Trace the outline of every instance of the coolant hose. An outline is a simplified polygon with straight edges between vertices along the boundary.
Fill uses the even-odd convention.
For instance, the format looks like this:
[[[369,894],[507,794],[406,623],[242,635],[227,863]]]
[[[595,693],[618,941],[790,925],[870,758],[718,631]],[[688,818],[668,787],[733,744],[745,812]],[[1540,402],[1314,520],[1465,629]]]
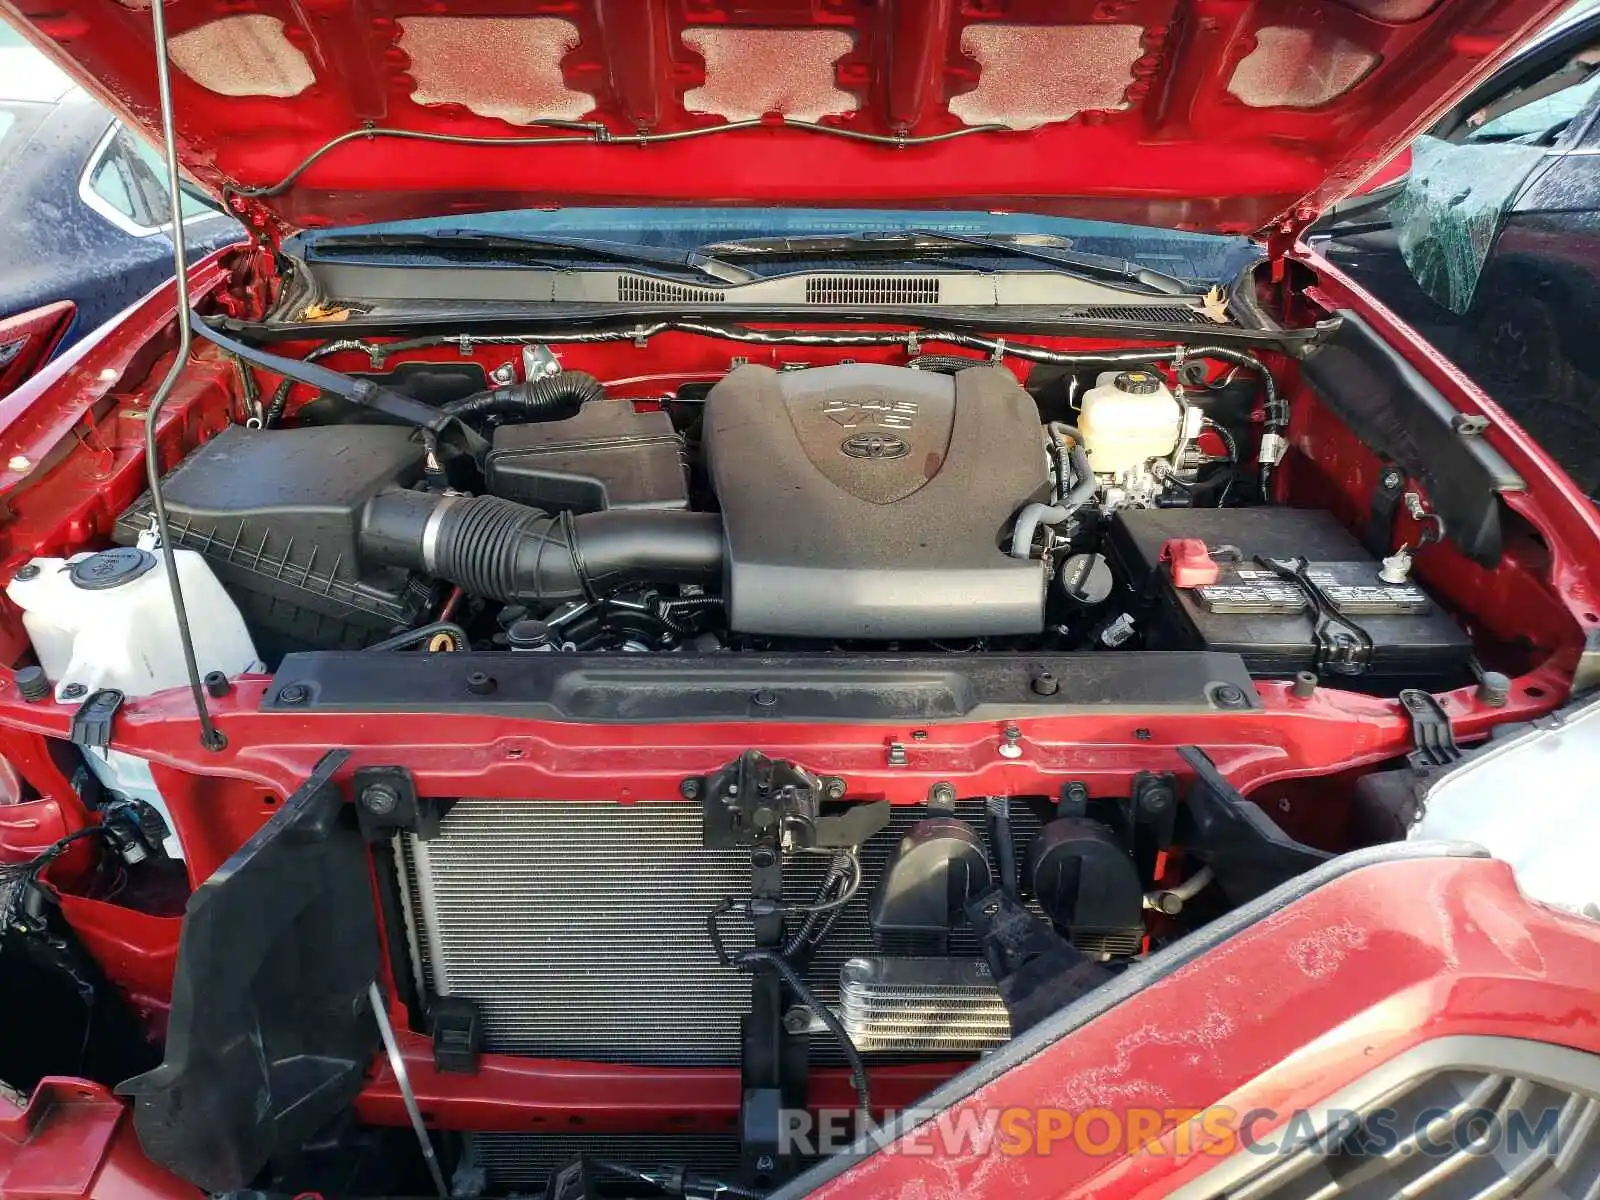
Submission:
[[[675,511],[605,511],[577,515],[562,513],[554,515],[497,497],[470,497],[394,489],[374,497],[365,508],[359,542],[362,554],[372,562],[417,569],[460,586],[468,593],[508,603],[549,604],[596,599],[623,585],[645,583],[721,585],[724,541],[718,514]]]
[[[1073,427],[1052,423],[1050,430],[1052,438],[1060,446],[1059,434],[1072,438],[1067,454],[1074,478],[1073,486],[1062,490],[1058,501],[1053,504],[1037,502],[1025,506],[1016,518],[1011,546],[1011,557],[1022,559],[1030,558],[1032,541],[1039,525],[1054,526],[1066,520],[1093,497],[1097,485],[1083,447],[1081,434]]]
[[[442,406],[441,412],[470,422],[488,416],[507,417],[522,421],[540,421],[571,414],[583,405],[604,398],[604,389],[595,377],[583,371],[565,370],[554,375],[527,382],[476,393]]]

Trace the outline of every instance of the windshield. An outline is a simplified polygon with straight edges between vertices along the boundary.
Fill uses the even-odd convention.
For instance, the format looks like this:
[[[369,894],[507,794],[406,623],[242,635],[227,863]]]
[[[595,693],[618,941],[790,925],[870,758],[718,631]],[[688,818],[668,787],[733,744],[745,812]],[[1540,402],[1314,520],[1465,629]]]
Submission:
[[[579,238],[683,253],[716,243],[758,238],[860,235],[864,233],[921,231],[979,237],[1038,235],[1052,239],[1049,245],[1128,261],[1179,278],[1210,281],[1230,278],[1261,252],[1249,239],[1068,218],[974,212],[691,207],[685,208],[519,210],[403,221],[302,234],[297,242],[314,246],[318,240],[373,235],[414,235],[445,231]],[[742,258],[738,264],[756,274],[795,270],[792,256],[770,263]],[[1006,270],[1050,270],[1049,263],[1007,256]],[[974,247],[968,259],[991,259],[999,254]],[[852,267],[853,263],[834,258],[829,269]],[[863,258],[876,269],[882,269],[882,260]]]

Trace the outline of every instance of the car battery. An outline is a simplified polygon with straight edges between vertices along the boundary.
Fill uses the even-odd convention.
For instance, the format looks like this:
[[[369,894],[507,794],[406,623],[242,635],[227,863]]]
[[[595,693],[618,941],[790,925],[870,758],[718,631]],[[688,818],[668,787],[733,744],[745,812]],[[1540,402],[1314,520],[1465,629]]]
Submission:
[[[1391,584],[1379,579],[1380,564],[1328,513],[1315,510],[1264,507],[1243,509],[1127,509],[1112,516],[1107,547],[1114,566],[1138,597],[1133,614],[1149,649],[1199,649],[1240,654],[1253,676],[1287,678],[1302,670],[1314,671],[1341,686],[1373,691],[1403,687],[1446,688],[1469,682],[1473,647],[1465,631],[1414,581]],[[1217,566],[1215,579],[1194,586],[1176,587],[1162,550],[1178,539],[1199,539]]]

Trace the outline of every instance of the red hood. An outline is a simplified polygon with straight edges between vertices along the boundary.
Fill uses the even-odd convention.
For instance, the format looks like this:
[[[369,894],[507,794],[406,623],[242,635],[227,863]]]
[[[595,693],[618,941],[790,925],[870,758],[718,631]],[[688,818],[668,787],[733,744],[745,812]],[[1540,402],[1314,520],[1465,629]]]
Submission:
[[[180,153],[192,174],[219,191],[272,190],[235,205],[258,223],[300,227],[537,205],[677,203],[968,208],[1040,211],[1227,232],[1302,226],[1381,164],[1490,70],[1564,0],[815,0],[449,0],[412,4],[372,0],[182,0],[168,4]],[[149,0],[0,0],[52,52],[112,106],[150,130],[157,126]],[[399,140],[386,131],[500,141],[498,145]],[[296,167],[333,139],[369,128],[380,133],[334,145],[296,176]]]

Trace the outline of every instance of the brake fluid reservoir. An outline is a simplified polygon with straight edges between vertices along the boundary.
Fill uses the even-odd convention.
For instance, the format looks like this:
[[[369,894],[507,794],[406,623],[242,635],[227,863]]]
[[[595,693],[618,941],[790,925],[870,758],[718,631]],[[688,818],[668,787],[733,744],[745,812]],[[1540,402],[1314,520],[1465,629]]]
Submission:
[[[117,689],[132,698],[187,684],[188,680],[163,557],[145,550],[125,547],[66,558],[36,558],[19,568],[5,592],[22,611],[24,627],[59,702],[73,703],[99,689]],[[221,671],[230,676],[252,669],[258,657],[239,611],[199,553],[178,549],[175,555],[200,673]],[[152,804],[172,828],[173,822],[144,759],[118,751],[85,747],[86,762],[108,789]],[[182,857],[175,838],[167,839],[168,854]]]
[[[1157,373],[1145,370],[1101,373],[1095,386],[1083,394],[1078,424],[1092,470],[1098,475],[1115,475],[1153,459],[1170,455],[1177,445],[1183,422],[1182,408]]]

